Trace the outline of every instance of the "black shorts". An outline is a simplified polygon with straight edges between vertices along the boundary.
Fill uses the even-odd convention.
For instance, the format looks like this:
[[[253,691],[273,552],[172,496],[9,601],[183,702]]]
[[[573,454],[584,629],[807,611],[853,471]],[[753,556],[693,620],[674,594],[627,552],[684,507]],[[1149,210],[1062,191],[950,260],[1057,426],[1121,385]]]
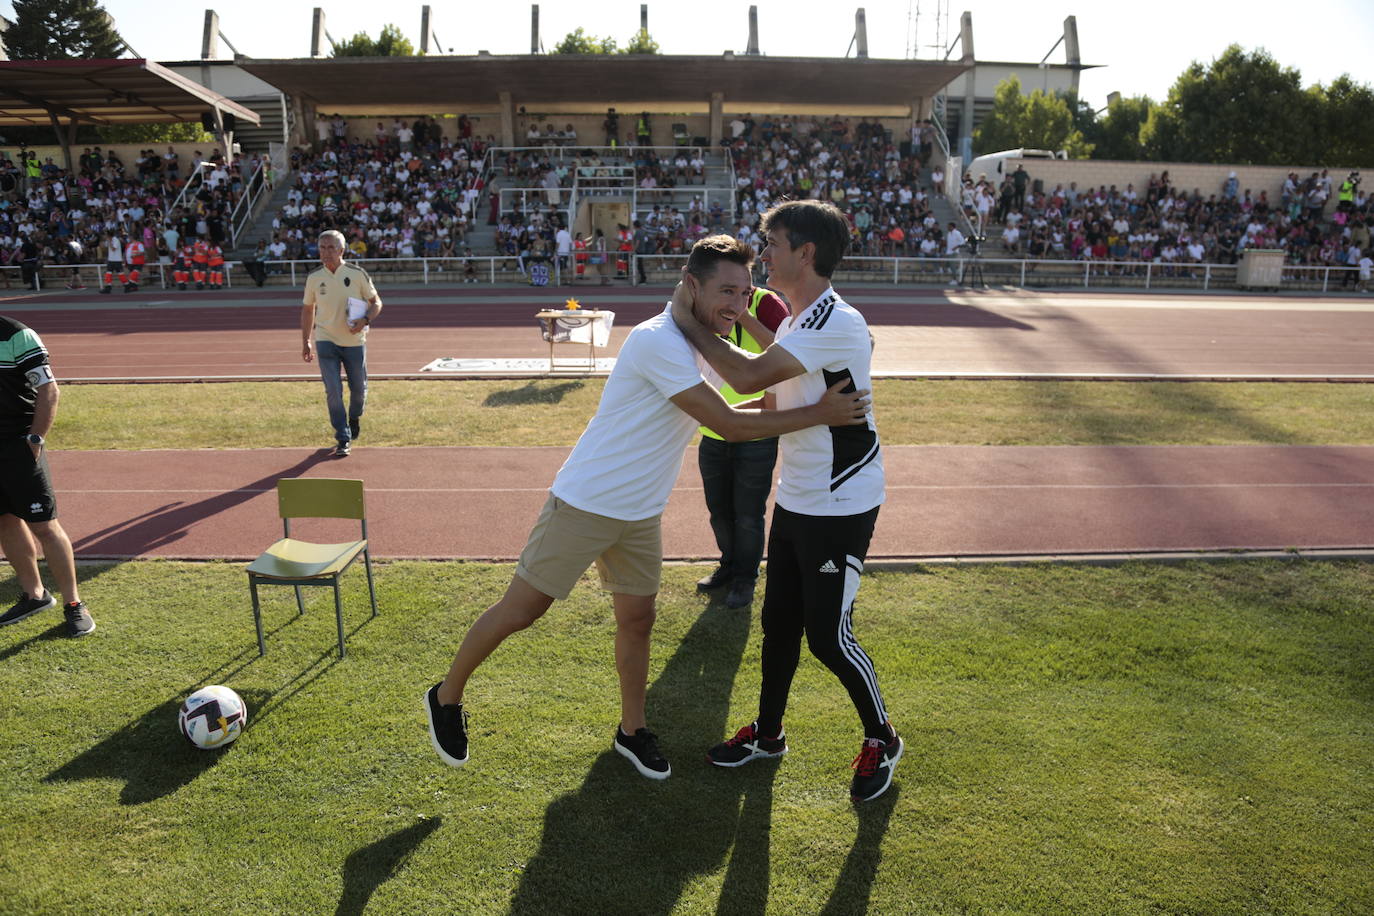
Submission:
[[[57,514],[54,494],[49,471],[46,449],[41,451],[36,461],[30,446],[23,435],[11,435],[0,439],[0,514],[12,514],[28,522],[42,522],[54,519]]]

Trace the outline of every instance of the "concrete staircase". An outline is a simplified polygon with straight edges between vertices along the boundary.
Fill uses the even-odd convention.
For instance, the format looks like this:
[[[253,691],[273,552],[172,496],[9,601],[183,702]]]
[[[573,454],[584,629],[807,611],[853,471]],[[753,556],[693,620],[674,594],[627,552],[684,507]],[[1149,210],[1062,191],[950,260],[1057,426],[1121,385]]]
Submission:
[[[258,241],[265,241],[270,243],[272,235],[272,220],[287,200],[287,194],[294,182],[294,172],[278,176],[278,183],[273,193],[264,204],[260,202],[258,212],[251,226],[239,237],[237,247],[228,255],[232,259],[241,259],[249,256],[255,251]]]

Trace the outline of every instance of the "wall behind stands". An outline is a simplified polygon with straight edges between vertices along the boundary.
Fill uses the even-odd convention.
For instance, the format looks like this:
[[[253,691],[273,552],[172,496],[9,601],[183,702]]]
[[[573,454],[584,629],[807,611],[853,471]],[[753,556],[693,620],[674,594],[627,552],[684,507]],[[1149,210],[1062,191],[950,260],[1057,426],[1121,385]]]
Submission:
[[[1279,203],[1283,183],[1289,172],[1295,172],[1300,180],[1322,171],[1321,166],[1268,166],[1100,160],[1064,160],[1026,159],[1006,161],[1005,174],[1014,172],[1018,163],[1023,164],[1032,181],[1041,180],[1047,193],[1060,183],[1066,188],[1075,181],[1079,190],[1114,185],[1123,192],[1130,183],[1143,197],[1152,175],[1158,176],[1167,171],[1171,186],[1190,195],[1195,188],[1205,198],[1215,193],[1219,196],[1231,170],[1236,172],[1242,195],[1247,188],[1255,199],[1263,189],[1273,204]],[[1333,185],[1333,198],[1342,181],[1352,169],[1348,168],[1328,169]],[[1374,174],[1368,167],[1361,174]]]
[[[112,149],[125,166],[126,174],[130,172],[136,173],[135,163],[141,150],[154,149],[161,155],[165,153],[169,145],[175,148],[179,156],[179,165],[183,178],[191,165],[196,151],[200,151],[207,161],[215,150],[223,151],[223,146],[214,140],[201,143],[127,143],[99,145],[102,152],[106,154]],[[41,164],[49,157],[59,166],[64,166],[62,147],[55,145],[34,145],[27,148],[37,154]],[[0,149],[0,155],[13,162],[18,163],[18,146],[6,146]],[[71,148],[74,161],[87,149],[87,144],[79,144]]]

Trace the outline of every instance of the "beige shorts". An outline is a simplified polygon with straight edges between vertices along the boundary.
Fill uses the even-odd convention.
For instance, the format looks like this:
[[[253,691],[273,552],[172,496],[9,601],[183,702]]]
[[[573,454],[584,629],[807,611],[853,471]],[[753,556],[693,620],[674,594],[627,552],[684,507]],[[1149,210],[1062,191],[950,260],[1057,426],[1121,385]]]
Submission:
[[[565,599],[584,571],[595,562],[603,588],[614,593],[649,597],[658,593],[662,566],[661,516],[635,521],[624,521],[580,510],[550,493],[518,561],[517,574],[537,590],[556,599]]]

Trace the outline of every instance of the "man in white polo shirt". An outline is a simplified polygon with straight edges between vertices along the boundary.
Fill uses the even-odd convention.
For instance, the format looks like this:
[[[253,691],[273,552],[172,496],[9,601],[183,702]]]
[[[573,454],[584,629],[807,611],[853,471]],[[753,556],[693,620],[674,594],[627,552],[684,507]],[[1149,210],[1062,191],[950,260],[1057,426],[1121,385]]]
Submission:
[[[781,468],[767,550],[767,576],[762,613],[762,675],[758,719],[707,752],[712,764],[735,768],[756,759],[787,753],[782,717],[804,637],[813,654],[839,678],[859,714],[865,737],[855,762],[850,794],[855,801],[868,801],[885,793],[905,746],[888,719],[872,661],[854,636],[852,614],[863,565],[885,491],[883,464],[876,424],[870,413],[862,425],[803,429],[782,435],[779,448]],[[872,339],[863,316],[840,298],[829,282],[849,243],[849,227],[844,215],[831,204],[805,200],[779,204],[764,214],[762,227],[767,243],[761,258],[769,265],[769,285],[787,298],[792,313],[776,330],[773,344],[757,356],[731,346],[696,319],[691,306],[696,291],[690,276],[673,296],[673,318],[706,361],[736,390],[772,391],[779,411],[808,402],[837,383],[870,390]]]
[[[662,561],[660,518],[698,425],[708,425],[729,441],[745,441],[813,426],[838,428],[866,424],[867,390],[840,395],[840,383],[784,410],[760,410],[758,402],[730,407],[716,390],[720,380],[702,362],[666,310],[635,327],[622,346],[596,412],[555,479],[504,597],[485,611],[467,632],[445,679],[426,692],[424,703],[433,747],[445,764],[461,767],[468,759],[467,715],[463,705],[465,687],[475,670],[508,636],[535,623],[557,599],[565,598],[587,567],[595,562],[603,588],[611,592],[616,623],[615,656],[620,685],[620,722],[612,744],[644,777],[666,779],[672,771],[646,721],[645,708],[650,642]],[[726,333],[749,304],[753,248],[727,235],[704,238],[693,247],[686,268],[699,287],[697,318],[715,332]]]

